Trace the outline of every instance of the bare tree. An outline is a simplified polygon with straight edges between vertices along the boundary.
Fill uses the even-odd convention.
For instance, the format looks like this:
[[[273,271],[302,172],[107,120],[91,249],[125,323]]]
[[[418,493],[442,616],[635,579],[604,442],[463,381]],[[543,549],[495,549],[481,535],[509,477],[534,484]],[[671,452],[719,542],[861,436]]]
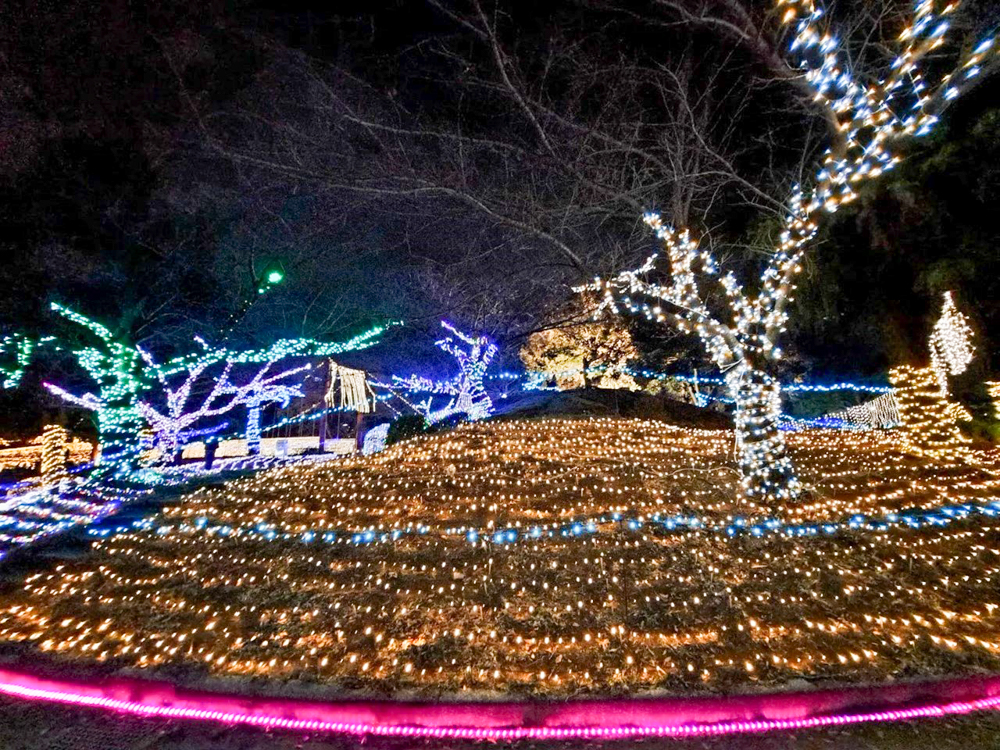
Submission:
[[[224,157],[252,186],[277,180],[323,194],[344,211],[375,212],[400,228],[421,280],[449,278],[472,304],[459,303],[476,314],[488,294],[512,300],[505,312],[519,311],[512,329],[531,330],[547,307],[566,298],[570,284],[634,261],[649,242],[638,218],[647,207],[666,205],[682,222],[692,215],[707,217],[706,229],[735,207],[750,205],[779,217],[783,206],[757,184],[740,176],[740,164],[773,149],[787,123],[761,125],[750,115],[773,97],[744,54],[705,45],[678,31],[668,47],[650,40],[629,49],[619,43],[630,35],[655,33],[647,21],[595,2],[573,10],[566,25],[547,24],[544,33],[529,32],[502,2],[430,3],[453,29],[426,41],[409,83],[431,93],[419,96],[377,87],[338,67],[262,40],[273,63],[239,102],[226,111],[198,113],[201,142],[214,154]]]

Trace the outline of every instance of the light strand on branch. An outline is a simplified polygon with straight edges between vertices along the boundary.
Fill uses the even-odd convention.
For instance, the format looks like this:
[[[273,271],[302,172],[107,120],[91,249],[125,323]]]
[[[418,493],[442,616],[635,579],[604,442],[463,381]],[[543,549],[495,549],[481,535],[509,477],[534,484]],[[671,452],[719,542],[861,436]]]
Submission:
[[[51,336],[42,338],[37,341],[30,337],[19,333],[14,333],[0,338],[0,357],[6,359],[5,363],[0,366],[0,389],[7,389],[16,388],[20,383],[27,368],[31,362],[35,352],[38,347],[53,340]]]
[[[861,404],[849,406],[844,409],[824,415],[820,420],[838,421],[857,429],[887,429],[897,426],[900,422],[899,405],[894,392],[889,392],[881,395],[876,398]]]
[[[762,273],[757,294],[745,290],[732,273],[720,274],[712,254],[704,250],[688,229],[669,226],[654,212],[644,217],[665,248],[668,281],[663,283],[647,278],[659,269],[660,253],[652,254],[641,267],[575,289],[602,293],[601,310],[622,308],[656,322],[671,322],[683,331],[697,334],[711,360],[724,371],[730,388],[744,386],[732,394],[737,406],[737,442],[746,495],[776,500],[792,498],[799,492],[778,429],[780,391],[776,382],[762,373],[782,353],[775,341],[786,327],[788,303],[792,301],[805,247],[815,236],[820,220],[856,198],[859,185],[894,167],[902,158],[891,150],[891,144],[903,136],[922,136],[931,132],[946,104],[957,96],[962,86],[979,75],[984,61],[996,52],[993,38],[986,39],[961,58],[955,70],[930,84],[919,69],[920,60],[943,44],[949,24],[946,19],[960,4],[954,1],[939,13],[930,0],[919,0],[914,7],[914,19],[900,37],[902,47],[887,76],[869,84],[860,83],[850,71],[838,39],[823,27],[823,12],[809,0],[782,0],[781,26],[790,31],[789,56],[815,94],[814,101],[833,126],[831,140],[808,192],[798,185],[793,188],[780,240]],[[698,280],[714,276],[724,291],[727,313],[722,317],[707,305]]]
[[[441,321],[441,326],[453,335],[435,342],[436,346],[456,358],[460,371],[455,378],[445,381],[435,381],[421,376],[410,376],[406,378],[394,376],[392,384],[376,384],[413,393],[443,394],[453,397],[443,409],[433,410],[428,401],[423,413],[428,422],[432,424],[455,414],[465,414],[472,421],[488,418],[493,412],[493,403],[483,384],[488,366],[499,349],[485,336],[474,337],[466,335],[445,321]]]
[[[105,326],[69,308],[53,302],[52,309],[69,320],[85,328],[100,343],[73,351],[74,358],[97,386],[97,391],[77,395],[51,383],[44,384],[49,391],[72,404],[95,412],[98,424],[103,464],[112,465],[115,475],[129,476],[136,466],[141,449],[140,432],[147,420],[158,431],[161,446],[173,451],[180,434],[201,418],[222,413],[216,399],[227,393],[234,395],[229,407],[257,400],[257,408],[266,401],[290,399],[295,393],[268,389],[280,380],[304,370],[304,366],[266,378],[268,370],[274,363],[291,358],[325,357],[374,345],[387,326],[376,326],[344,342],[321,342],[310,339],[281,339],[267,348],[240,351],[211,346],[199,337],[200,350],[175,357],[158,365],[148,353],[119,339]],[[224,367],[222,375],[216,378],[209,396],[194,414],[182,416],[194,382],[216,364]],[[250,382],[242,386],[234,386],[228,381],[231,368],[254,364],[265,365]],[[166,394],[166,408],[158,407],[145,396],[158,383]],[[186,377],[180,386],[173,388],[167,384],[179,374]],[[248,431],[254,432],[252,413],[248,422]]]

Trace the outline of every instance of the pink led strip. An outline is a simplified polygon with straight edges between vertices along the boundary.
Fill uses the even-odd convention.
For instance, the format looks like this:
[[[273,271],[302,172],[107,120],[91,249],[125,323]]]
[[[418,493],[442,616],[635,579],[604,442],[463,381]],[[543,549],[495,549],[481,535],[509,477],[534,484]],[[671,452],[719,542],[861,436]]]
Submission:
[[[523,717],[521,710],[532,704],[423,704],[429,724],[423,725],[365,720],[349,721],[299,717],[298,713],[314,714],[325,709],[342,716],[356,706],[358,715],[371,717],[373,703],[316,704],[261,698],[199,694],[182,695],[155,683],[131,682],[125,687],[103,687],[46,680],[15,672],[0,670],[0,693],[11,697],[95,708],[139,716],[221,722],[266,728],[346,734],[492,740],[540,739],[544,740],[613,739],[647,737],[686,738],[802,729],[966,714],[1000,707],[1000,695],[878,711],[836,713],[785,719],[725,720],[708,723],[678,723],[677,705],[684,705],[683,699],[664,702],[674,707],[664,709],[663,723],[613,725],[613,715],[628,716],[630,707],[645,704],[640,713],[649,721],[649,708],[659,704],[643,700],[565,704],[571,717],[580,718],[579,707],[595,708],[592,725],[556,726],[502,726],[489,724]],[[791,698],[802,708],[809,703],[823,704],[831,691],[761,697],[775,699],[779,705]],[[467,719],[482,718],[481,725],[442,726],[437,723],[451,711]],[[958,689],[974,683],[979,692],[994,693],[1000,686],[996,679],[953,682]],[[147,694],[149,700],[110,697],[106,694],[124,691]],[[408,717],[422,712],[415,704],[400,704]],[[392,702],[376,704],[390,717],[394,711]],[[871,688],[865,694],[877,697],[881,689]],[[561,720],[558,708],[550,719]],[[890,692],[899,686],[885,686]]]

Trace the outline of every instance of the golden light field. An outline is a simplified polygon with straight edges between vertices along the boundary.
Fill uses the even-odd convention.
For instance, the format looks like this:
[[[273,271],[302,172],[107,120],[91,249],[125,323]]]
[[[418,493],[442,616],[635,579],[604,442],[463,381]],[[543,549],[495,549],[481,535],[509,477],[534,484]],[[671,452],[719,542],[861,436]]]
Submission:
[[[191,494],[144,526],[97,542],[88,558],[30,578],[0,609],[0,640],[75,660],[154,668],[178,664],[220,675],[315,681],[345,690],[562,694],[745,689],[752,682],[778,686],[796,678],[852,681],[1000,669],[1000,517],[987,505],[1000,497],[1000,451],[969,449],[949,462],[914,456],[894,432],[807,431],[789,434],[790,447],[808,491],[796,506],[774,515],[735,501],[731,431],[684,429],[653,421],[607,418],[527,420],[476,424],[395,446],[379,456],[276,470]]]

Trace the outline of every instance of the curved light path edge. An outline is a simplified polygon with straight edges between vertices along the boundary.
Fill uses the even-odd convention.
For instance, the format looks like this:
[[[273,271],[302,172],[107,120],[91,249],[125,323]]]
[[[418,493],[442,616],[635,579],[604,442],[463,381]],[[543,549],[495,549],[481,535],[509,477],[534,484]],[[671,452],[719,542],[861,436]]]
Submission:
[[[1000,708],[1000,676],[796,692],[708,697],[636,698],[558,701],[481,702],[413,702],[382,700],[323,702],[192,691],[161,682],[129,679],[112,679],[88,683],[37,677],[25,672],[0,669],[0,694],[16,698],[94,708],[138,716],[220,722],[274,729],[368,735],[496,740],[623,739],[645,737],[688,738],[790,730],[957,715]]]

